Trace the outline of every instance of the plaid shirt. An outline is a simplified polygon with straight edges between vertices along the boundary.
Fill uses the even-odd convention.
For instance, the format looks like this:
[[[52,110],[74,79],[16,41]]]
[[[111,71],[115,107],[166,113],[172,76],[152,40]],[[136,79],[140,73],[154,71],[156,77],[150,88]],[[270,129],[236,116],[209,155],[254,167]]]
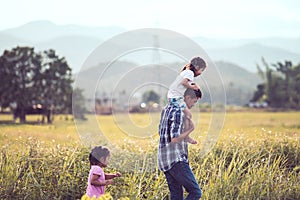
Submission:
[[[168,104],[164,109],[161,114],[161,118],[159,126],[159,131],[160,139],[158,153],[158,161],[159,169],[165,172],[171,169],[175,163],[180,162],[178,161],[188,162],[188,147],[187,143],[183,140],[177,143],[171,143],[171,138],[176,138],[182,133],[184,129],[184,125],[183,121],[184,119],[184,115],[180,107]]]

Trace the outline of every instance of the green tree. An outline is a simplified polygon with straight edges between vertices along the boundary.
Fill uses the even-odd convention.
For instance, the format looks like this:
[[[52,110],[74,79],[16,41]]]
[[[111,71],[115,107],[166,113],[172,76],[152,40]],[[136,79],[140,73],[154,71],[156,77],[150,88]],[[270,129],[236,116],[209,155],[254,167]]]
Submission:
[[[289,108],[289,106],[292,102],[291,87],[292,86],[290,78],[291,77],[292,67],[292,62],[288,61],[285,61],[285,63],[278,62],[277,64],[273,64],[277,71],[284,75],[284,78],[283,85],[281,86],[284,92],[283,91],[282,100],[284,101],[284,105],[287,105]]]
[[[291,108],[298,109],[299,111],[300,107],[300,62],[299,64],[295,66],[291,69],[290,76],[290,94],[291,98],[289,98],[289,102],[291,106]]]
[[[72,106],[73,114],[75,118],[80,119],[86,120],[85,116],[84,115],[87,111],[85,107],[85,99],[83,94],[83,90],[78,88],[75,88],[73,92],[72,99]]]
[[[265,95],[265,85],[267,84],[262,83],[264,84],[258,84],[257,86],[257,90],[255,91],[253,96],[251,100],[249,101],[253,102],[256,102],[262,100],[262,101],[266,100],[262,97]]]
[[[10,51],[4,51],[3,55],[0,58],[0,85],[1,83],[0,92],[0,98],[2,106],[5,107],[9,106],[10,103],[14,102],[17,106],[17,110],[19,111],[19,115],[21,122],[25,122],[26,108],[31,105],[32,101],[35,97],[34,94],[35,88],[33,87],[34,79],[35,75],[38,73],[38,69],[41,64],[40,60],[40,56],[34,53],[34,49],[27,47],[18,47]]]
[[[41,53],[42,59],[42,67],[41,65],[39,76],[36,76],[35,82],[36,86],[39,90],[37,94],[39,94],[39,98],[43,100],[47,107],[51,107],[52,105],[54,111],[61,113],[62,112],[66,112],[71,113],[72,98],[72,81],[73,83],[71,69],[68,65],[64,57],[60,58],[55,52],[55,51],[50,49]]]
[[[300,87],[298,86],[300,83],[300,66],[293,66],[290,61],[286,61],[283,63],[279,62],[272,65],[276,69],[275,71],[270,68],[266,61],[262,57],[262,61],[265,67],[265,72],[257,64],[257,67],[259,74],[265,81],[263,84],[258,85],[257,90],[254,94],[252,101],[256,101],[265,100],[268,102],[271,107],[280,108],[287,108],[300,109]]]
[[[148,103],[152,102],[153,103],[159,103],[160,97],[155,91],[151,90],[146,92],[145,92],[142,97],[143,101],[143,102]]]
[[[263,98],[266,97],[272,97],[273,84],[272,75],[273,70],[270,68],[268,64],[262,56],[262,62],[265,68],[265,70],[264,72],[258,64],[257,65],[258,74],[265,82],[256,88],[259,90],[257,91],[253,98],[254,101],[265,100],[269,101],[268,100],[268,98]]]
[[[53,110],[60,111],[70,109],[71,105],[72,83],[71,70],[64,58],[60,58],[56,55],[54,50],[49,50],[39,53],[34,53],[34,48],[28,47],[16,47],[9,51],[7,49],[0,58],[0,102],[2,107],[6,107],[12,103],[16,103],[15,115],[20,118],[20,122],[22,123],[26,122],[26,110],[34,104],[38,103],[42,104],[49,123],[51,123],[51,113]]]

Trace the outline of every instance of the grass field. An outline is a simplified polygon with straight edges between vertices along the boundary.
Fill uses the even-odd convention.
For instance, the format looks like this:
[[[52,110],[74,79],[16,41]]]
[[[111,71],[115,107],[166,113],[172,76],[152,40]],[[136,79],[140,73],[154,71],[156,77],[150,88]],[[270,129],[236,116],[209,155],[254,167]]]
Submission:
[[[111,165],[105,171],[120,171],[124,175],[116,181],[115,185],[109,186],[106,190],[116,199],[126,196],[130,199],[168,199],[169,193],[164,175],[157,169],[156,160],[156,150],[158,141],[157,130],[159,113],[149,114],[142,114],[103,116],[88,116],[89,120],[83,122],[78,121],[75,126],[70,116],[56,116],[53,125],[40,125],[32,123],[22,125],[9,123],[11,116],[0,115],[0,143],[2,147],[0,161],[0,199],[79,199],[85,192],[87,177],[89,169],[88,156],[90,147],[99,144],[108,146],[112,151]],[[212,125],[212,113],[205,113],[192,118],[198,122],[196,128],[191,136],[199,141],[199,145],[190,145],[190,163],[203,191],[203,199],[300,199],[300,112],[231,112],[226,114],[225,122],[220,134],[212,136],[217,143],[203,155],[203,148],[209,141],[210,129]],[[35,122],[39,116],[30,116],[28,121]]]

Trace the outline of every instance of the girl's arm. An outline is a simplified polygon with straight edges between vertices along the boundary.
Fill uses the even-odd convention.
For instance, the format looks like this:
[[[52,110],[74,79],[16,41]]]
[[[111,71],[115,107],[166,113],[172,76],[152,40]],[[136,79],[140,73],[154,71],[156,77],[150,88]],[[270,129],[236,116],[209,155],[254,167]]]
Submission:
[[[122,173],[118,172],[115,174],[105,174],[105,179],[107,180],[112,179],[116,177],[120,177],[122,175],[120,174]]]
[[[189,88],[191,88],[191,85],[189,83],[190,80],[187,78],[183,78],[182,82],[181,83],[184,87]]]
[[[102,181],[104,182],[98,181],[98,180],[100,176],[95,174],[93,174],[91,178],[91,185],[98,186],[107,186],[105,185],[113,184],[113,180],[108,180]]]
[[[190,83],[190,80],[186,78],[184,78],[181,83],[184,87],[196,90],[199,89],[199,86],[195,83],[194,82]]]

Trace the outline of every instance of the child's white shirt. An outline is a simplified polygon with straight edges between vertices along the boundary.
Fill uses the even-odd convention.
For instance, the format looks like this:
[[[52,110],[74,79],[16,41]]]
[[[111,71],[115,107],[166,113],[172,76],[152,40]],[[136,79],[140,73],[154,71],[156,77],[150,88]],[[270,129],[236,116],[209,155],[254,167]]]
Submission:
[[[167,96],[169,98],[176,98],[183,97],[184,93],[187,88],[183,85],[182,84],[183,79],[187,78],[190,82],[194,81],[194,72],[188,69],[184,70],[177,76],[177,77],[174,82],[170,85]]]

